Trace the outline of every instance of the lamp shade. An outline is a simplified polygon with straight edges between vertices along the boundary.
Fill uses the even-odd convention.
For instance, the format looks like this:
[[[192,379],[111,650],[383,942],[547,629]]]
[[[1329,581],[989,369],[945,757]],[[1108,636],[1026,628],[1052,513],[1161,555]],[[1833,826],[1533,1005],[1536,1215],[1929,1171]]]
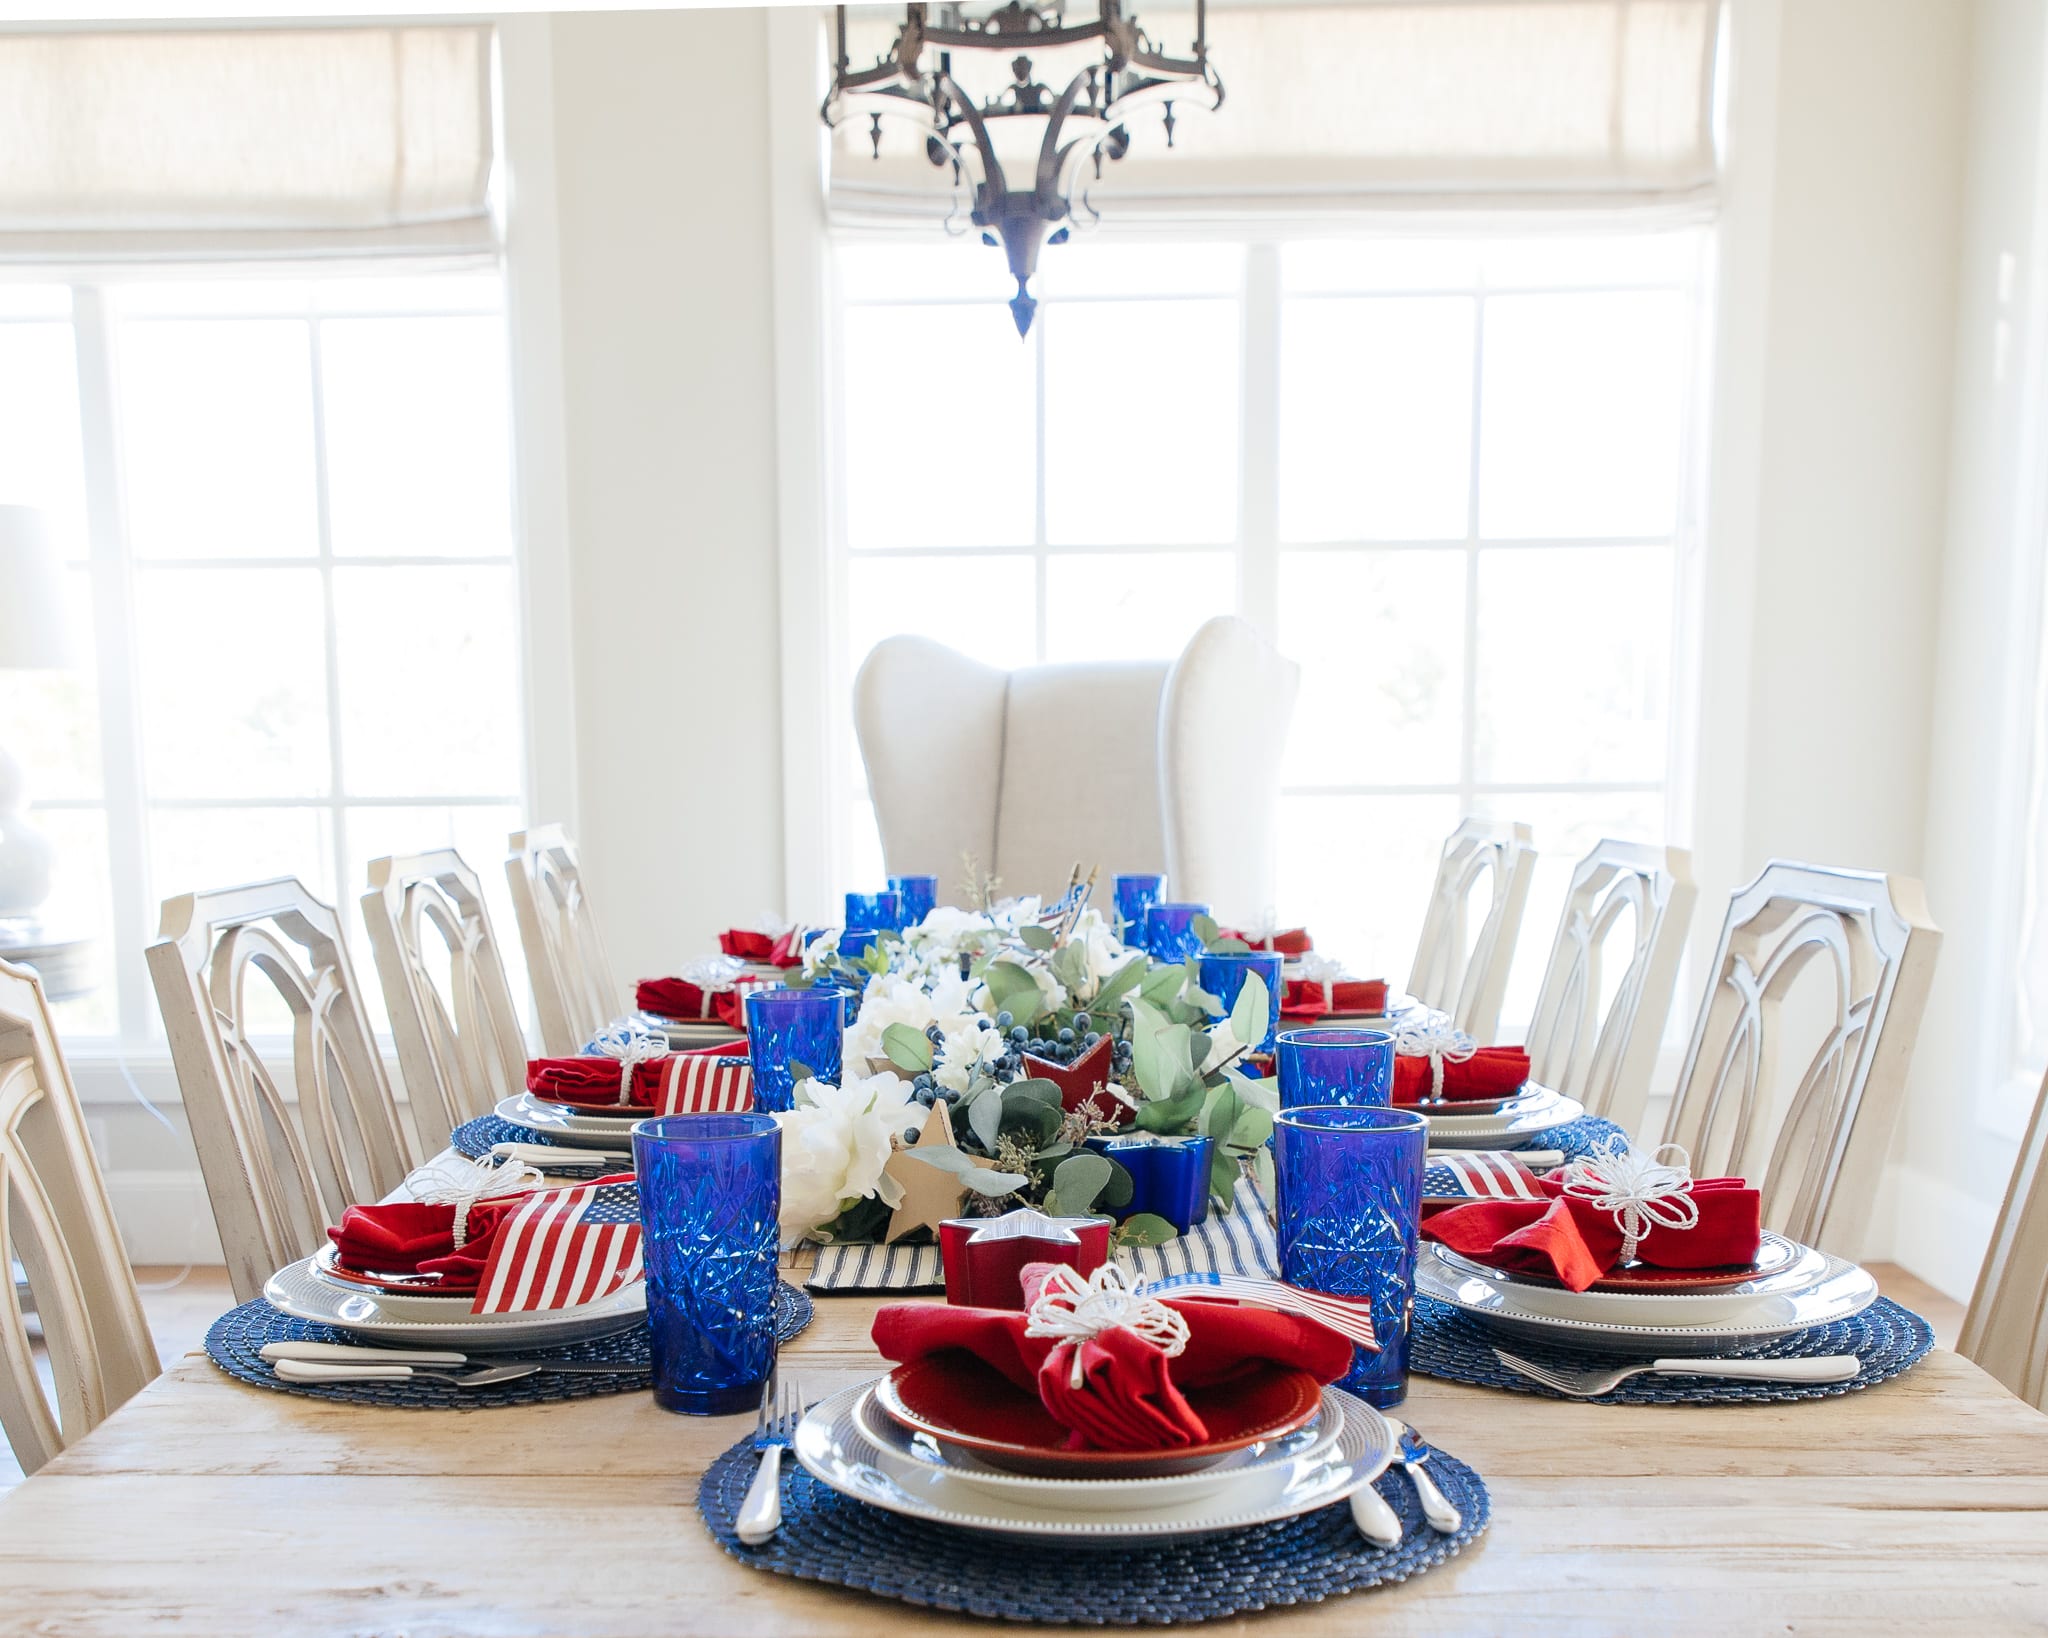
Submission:
[[[0,504],[0,669],[58,669],[71,663],[73,656],[69,615],[64,594],[64,568],[47,514],[33,507]]]

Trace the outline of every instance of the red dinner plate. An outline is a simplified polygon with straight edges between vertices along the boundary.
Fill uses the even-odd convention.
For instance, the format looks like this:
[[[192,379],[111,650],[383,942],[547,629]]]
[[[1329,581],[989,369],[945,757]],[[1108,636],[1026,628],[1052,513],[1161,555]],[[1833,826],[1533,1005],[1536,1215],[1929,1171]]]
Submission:
[[[334,1246],[331,1242],[316,1253],[313,1260],[314,1272],[320,1277],[346,1285],[389,1295],[475,1299],[475,1285],[447,1285],[434,1277],[393,1273],[382,1273],[354,1270],[339,1264]]]
[[[1281,1437],[1316,1419],[1323,1391],[1313,1375],[1297,1369],[1264,1362],[1230,1381],[1188,1391],[1184,1397],[1212,1434],[1207,1444],[1156,1452],[1066,1449],[1070,1431],[1052,1418],[1035,1394],[1020,1389],[993,1367],[959,1350],[899,1366],[875,1385],[875,1403],[897,1423],[1013,1471],[1063,1477],[1138,1477],[1196,1470],[1261,1441]]]

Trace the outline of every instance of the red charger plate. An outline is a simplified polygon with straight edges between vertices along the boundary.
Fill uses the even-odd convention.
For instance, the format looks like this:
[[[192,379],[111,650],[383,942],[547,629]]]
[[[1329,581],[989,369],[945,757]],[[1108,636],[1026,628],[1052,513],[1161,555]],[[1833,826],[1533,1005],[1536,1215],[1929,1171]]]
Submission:
[[[1012,1471],[1056,1477],[1141,1477],[1193,1471],[1262,1441],[1281,1437],[1313,1422],[1321,1406],[1322,1386],[1306,1371],[1265,1362],[1229,1381],[1187,1391],[1184,1397],[1213,1435],[1208,1443],[1157,1453],[1065,1448],[1071,1432],[1053,1419],[1035,1395],[1019,1388],[993,1366],[957,1349],[899,1366],[875,1384],[875,1402],[893,1421]]]
[[[1802,1253],[1802,1248],[1778,1235],[1765,1234],[1757,1260],[1748,1265],[1701,1269],[1668,1269],[1640,1265],[1596,1279],[1587,1290],[1606,1293],[1683,1295],[1725,1289],[1785,1271]],[[1488,1273],[1520,1283],[1562,1288],[1562,1282],[1552,1276],[1524,1270],[1500,1270],[1467,1255],[1461,1259],[1487,1269]]]
[[[332,1242],[315,1253],[312,1267],[317,1276],[343,1284],[388,1295],[427,1297],[446,1297],[473,1300],[476,1295],[476,1286],[450,1286],[432,1277],[391,1273],[377,1273],[354,1270],[339,1264]]]

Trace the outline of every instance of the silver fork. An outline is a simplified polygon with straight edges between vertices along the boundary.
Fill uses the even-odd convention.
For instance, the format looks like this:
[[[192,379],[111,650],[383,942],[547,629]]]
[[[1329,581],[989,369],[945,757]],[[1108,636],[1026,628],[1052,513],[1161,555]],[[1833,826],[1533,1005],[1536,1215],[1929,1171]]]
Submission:
[[[784,1451],[790,1446],[798,1423],[807,1409],[797,1378],[782,1380],[777,1369],[765,1385],[754,1440],[762,1452],[757,1471],[735,1519],[735,1533],[743,1544],[758,1545],[772,1538],[781,1526],[780,1469]]]
[[[1609,1370],[1570,1370],[1541,1365],[1495,1347],[1494,1353],[1504,1366],[1527,1379],[1568,1397],[1591,1398],[1606,1394],[1630,1378],[1647,1373],[1800,1383],[1825,1383],[1849,1380],[1862,1370],[1862,1361],[1855,1355],[1818,1356],[1795,1358],[1662,1358]]]

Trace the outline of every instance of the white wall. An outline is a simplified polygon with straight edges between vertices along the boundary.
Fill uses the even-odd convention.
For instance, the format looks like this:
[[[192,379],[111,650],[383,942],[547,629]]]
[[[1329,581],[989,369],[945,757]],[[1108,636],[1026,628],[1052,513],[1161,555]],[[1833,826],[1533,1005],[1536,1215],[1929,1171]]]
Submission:
[[[1941,972],[1922,1033],[1906,1121],[1895,1149],[1897,1258],[1932,1282],[1961,1296],[1974,1281],[2033,1090],[2005,1085],[2000,1015],[2007,1004],[2014,868],[2001,843],[2024,809],[2027,672],[2040,625],[2042,386],[2048,375],[2044,314],[2048,277],[2043,255],[2044,54],[2048,54],[2048,5],[2042,0],[1982,0],[1974,57],[1966,181],[1962,190],[1951,473],[1941,574],[1923,870],[1933,911],[1947,932]]]
[[[751,10],[558,16],[550,19],[568,542],[571,573],[580,837],[592,894],[621,980],[668,970],[707,947],[714,931],[781,905],[782,839],[774,348],[764,13]]]

